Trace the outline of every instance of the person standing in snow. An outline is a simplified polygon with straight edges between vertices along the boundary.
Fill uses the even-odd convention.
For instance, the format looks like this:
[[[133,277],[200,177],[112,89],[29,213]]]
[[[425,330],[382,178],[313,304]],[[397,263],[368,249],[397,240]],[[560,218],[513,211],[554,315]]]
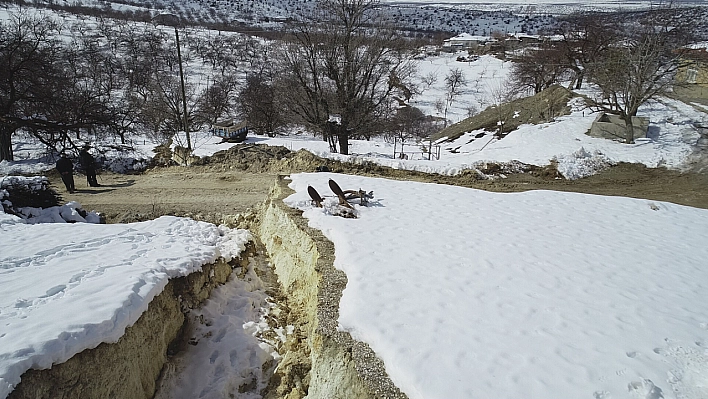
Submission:
[[[96,162],[94,158],[88,151],[90,147],[87,143],[82,149],[79,154],[79,161],[86,174],[88,185],[91,187],[96,187],[100,186],[97,181],[96,176]]]
[[[59,160],[57,161],[56,166],[57,171],[60,173],[62,180],[65,185],[68,192],[72,194],[74,193],[75,189],[73,174],[73,162],[68,158],[63,151]]]

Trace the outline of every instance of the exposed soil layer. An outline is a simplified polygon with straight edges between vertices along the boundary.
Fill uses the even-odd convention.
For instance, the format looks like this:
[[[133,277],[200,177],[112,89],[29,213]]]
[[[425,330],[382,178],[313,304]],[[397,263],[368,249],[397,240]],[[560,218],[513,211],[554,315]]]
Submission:
[[[301,211],[287,207],[282,200],[293,192],[287,186],[287,181],[281,178],[273,186],[270,197],[263,205],[258,214],[260,219],[257,231],[270,255],[272,263],[288,302],[289,318],[297,328],[288,341],[288,351],[280,362],[266,399],[285,398],[289,399],[310,398],[347,399],[405,399],[406,395],[401,392],[388,377],[383,363],[366,343],[354,340],[349,333],[338,330],[339,301],[347,282],[346,274],[334,267],[334,246],[320,231],[310,228]]]
[[[448,141],[455,140],[465,133],[482,129],[499,134],[503,136],[516,129],[523,124],[535,124],[547,122],[558,116],[569,114],[570,110],[567,104],[576,94],[561,86],[555,85],[535,95],[517,99],[507,103],[501,98],[494,99],[503,104],[497,105],[491,105],[478,114],[454,124],[433,135],[434,141],[446,136]],[[501,132],[498,123],[503,122]]]
[[[65,201],[78,201],[87,210],[95,210],[104,214],[108,223],[124,223],[148,220],[164,215],[188,216],[198,220],[202,220],[218,223],[235,224],[232,215],[246,213],[249,208],[254,208],[264,200],[275,175],[225,171],[213,172],[202,167],[170,167],[154,169],[139,175],[122,175],[110,173],[102,173],[98,180],[102,187],[87,187],[83,181],[78,181],[84,176],[77,176],[77,191],[73,194],[66,193],[58,175],[50,174],[49,179]]]
[[[133,326],[128,327],[117,343],[103,343],[96,347],[79,353],[64,363],[53,365],[50,369],[38,370],[29,370],[22,375],[22,380],[9,395],[8,399],[118,398],[148,399],[153,397],[162,368],[169,355],[178,351],[185,341],[188,319],[184,316],[189,310],[199,306],[208,297],[214,288],[226,282],[234,267],[239,266],[244,267],[250,254],[254,252],[253,245],[249,245],[240,259],[234,259],[231,263],[221,262],[205,265],[201,272],[192,273],[188,276],[170,280],[163,292],[151,301],[148,308]]]

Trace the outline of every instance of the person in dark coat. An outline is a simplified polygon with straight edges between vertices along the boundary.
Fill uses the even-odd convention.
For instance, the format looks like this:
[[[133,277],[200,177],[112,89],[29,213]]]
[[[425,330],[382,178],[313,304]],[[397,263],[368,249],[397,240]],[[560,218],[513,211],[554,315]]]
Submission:
[[[73,162],[67,157],[65,153],[62,153],[60,159],[57,161],[56,166],[57,171],[60,173],[62,180],[65,185],[68,192],[70,193],[74,193],[75,189],[73,174]]]
[[[100,186],[97,181],[96,176],[96,162],[94,158],[88,151],[91,146],[85,145],[82,149],[79,154],[79,161],[86,174],[88,185],[91,187],[96,187]]]

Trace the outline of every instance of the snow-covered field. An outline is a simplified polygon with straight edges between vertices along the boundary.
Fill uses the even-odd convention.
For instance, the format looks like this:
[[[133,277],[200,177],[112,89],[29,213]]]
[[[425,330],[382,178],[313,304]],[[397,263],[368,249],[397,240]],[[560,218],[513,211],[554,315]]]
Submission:
[[[410,399],[453,398],[545,399],[550,398],[693,398],[708,398],[708,254],[708,211],[655,201],[544,191],[504,194],[447,186],[322,173],[292,175],[291,187],[297,191],[285,202],[303,210],[311,226],[321,230],[335,245],[335,266],[347,273],[348,283],[340,303],[340,329],[369,344],[384,362],[393,381]],[[332,216],[332,206],[313,208],[306,190],[309,184],[325,195],[331,177],[344,189],[373,190],[375,198],[369,207],[357,207],[358,220]]]
[[[392,4],[442,5],[469,7],[482,6],[495,4],[500,5],[526,6],[543,5],[568,6],[577,6],[594,7],[599,9],[608,8],[617,8],[624,7],[639,6],[648,8],[656,5],[656,1],[650,0],[635,0],[631,1],[609,0],[536,0],[532,1],[514,0],[482,1],[466,0],[382,0],[383,3]],[[676,2],[679,4],[685,4],[704,5],[703,0],[685,0]]]
[[[103,225],[84,223],[60,223],[26,224],[18,217],[0,212],[0,398],[5,398],[20,380],[20,375],[29,368],[49,368],[53,364],[63,362],[82,350],[95,347],[102,342],[116,342],[128,326],[134,324],[154,297],[160,293],[167,283],[168,279],[189,274],[220,257],[236,257],[250,238],[250,233],[244,230],[231,230],[185,218],[163,217],[153,221],[121,225]]]
[[[455,187],[323,173],[292,175],[293,195],[285,201],[304,210],[312,226],[322,230],[336,246],[335,266],[345,271],[349,282],[340,305],[340,327],[371,346],[384,361],[392,380],[412,399],[446,397],[544,398],[559,397],[702,399],[708,395],[708,318],[708,273],[705,268],[708,211],[655,201],[542,191],[502,194]],[[249,235],[244,231],[231,231],[188,219],[165,217],[149,222],[124,225],[60,224],[26,225],[12,215],[0,217],[0,319],[3,327],[0,331],[0,397],[5,397],[28,367],[47,367],[99,342],[114,342],[139,316],[170,277],[181,276],[220,256],[235,256]],[[259,321],[250,304],[268,305],[251,283],[235,281],[219,292],[202,313],[215,322],[203,335],[230,336],[229,344],[216,345],[213,339],[184,357],[201,372],[186,367],[175,389],[190,397],[217,397],[234,385],[227,382],[247,381],[273,352],[265,346],[245,357],[236,357],[232,348],[243,348]],[[332,216],[334,198],[327,197],[327,208],[313,208],[305,191],[310,184],[326,195],[328,178],[335,178],[343,188],[362,188],[375,194],[369,207],[356,206],[358,220]],[[207,362],[214,355],[217,364]]]
[[[512,63],[502,61],[490,55],[485,55],[472,62],[460,62],[455,60],[461,56],[467,56],[466,51],[456,53],[444,53],[438,56],[430,56],[416,62],[417,75],[416,83],[421,94],[412,96],[410,105],[419,108],[427,115],[433,115],[439,117],[447,117],[450,123],[456,123],[470,116],[470,108],[476,113],[489,106],[497,103],[495,96],[503,83],[508,80],[511,71]],[[436,102],[444,101],[446,94],[445,79],[452,70],[459,70],[466,84],[450,106],[446,115],[436,107]],[[428,85],[422,81],[427,77],[435,77],[433,85]]]
[[[391,378],[411,398],[650,398],[703,399],[708,397],[708,330],[707,211],[654,201],[541,191],[515,194],[500,194],[445,186],[328,174],[300,174],[292,177],[295,194],[287,200],[336,244],[336,266],[345,271],[349,280],[340,307],[340,327],[371,346],[384,361]],[[165,217],[149,222],[123,225],[67,224],[27,224],[20,218],[0,212],[0,399],[4,399],[28,367],[48,367],[100,342],[113,342],[136,320],[171,277],[183,275],[220,256],[237,256],[249,232],[222,228],[188,219]],[[273,138],[249,136],[247,142],[306,149],[321,156],[353,162],[369,161],[397,168],[452,175],[483,162],[523,162],[543,166],[554,160],[566,178],[582,178],[618,161],[682,169],[699,136],[693,123],[707,120],[706,115],[683,103],[664,99],[641,108],[640,115],[651,118],[649,137],[631,145],[585,136],[596,115],[574,100],[572,113],[550,123],[523,126],[502,139],[471,139],[482,132],[471,132],[442,147],[440,160],[426,160],[417,143],[406,145],[407,160],[393,158],[393,145],[382,140],[353,140],[349,156],[329,153],[327,144],[306,132]],[[201,313],[215,322],[200,333],[230,338],[219,343],[209,340],[184,355],[186,365],[172,390],[175,396],[216,398],[257,373],[265,358],[276,356],[269,347],[251,341],[267,303],[255,279],[233,282],[219,291]],[[459,54],[446,54],[419,60],[419,76],[437,74],[438,80],[411,101],[428,114],[441,116],[434,103],[444,95],[444,77],[451,69],[460,68],[470,83],[446,114],[453,123],[466,117],[468,107],[480,109],[493,103],[494,94],[509,72],[508,64],[488,56],[467,64],[454,61]],[[325,195],[330,176],[344,188],[374,190],[375,198],[370,207],[357,207],[358,219],[342,219],[309,204],[306,189],[310,184]],[[14,137],[15,162],[0,162],[0,175],[39,174],[54,167],[52,156],[33,140],[19,135]],[[205,156],[230,147],[205,132],[192,133],[196,156]],[[155,143],[136,136],[130,162],[150,158]],[[82,221],[76,215],[77,202],[45,213],[44,219]],[[104,163],[122,168],[126,155],[107,151]]]

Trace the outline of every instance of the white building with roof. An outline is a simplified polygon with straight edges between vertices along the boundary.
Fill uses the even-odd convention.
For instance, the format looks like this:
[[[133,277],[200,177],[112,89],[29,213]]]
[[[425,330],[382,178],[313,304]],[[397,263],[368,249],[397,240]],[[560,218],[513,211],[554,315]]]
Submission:
[[[492,38],[488,36],[479,36],[471,35],[467,33],[462,33],[449,39],[444,40],[443,45],[443,49],[452,50],[473,50],[480,46],[484,46],[488,42],[492,40]]]

